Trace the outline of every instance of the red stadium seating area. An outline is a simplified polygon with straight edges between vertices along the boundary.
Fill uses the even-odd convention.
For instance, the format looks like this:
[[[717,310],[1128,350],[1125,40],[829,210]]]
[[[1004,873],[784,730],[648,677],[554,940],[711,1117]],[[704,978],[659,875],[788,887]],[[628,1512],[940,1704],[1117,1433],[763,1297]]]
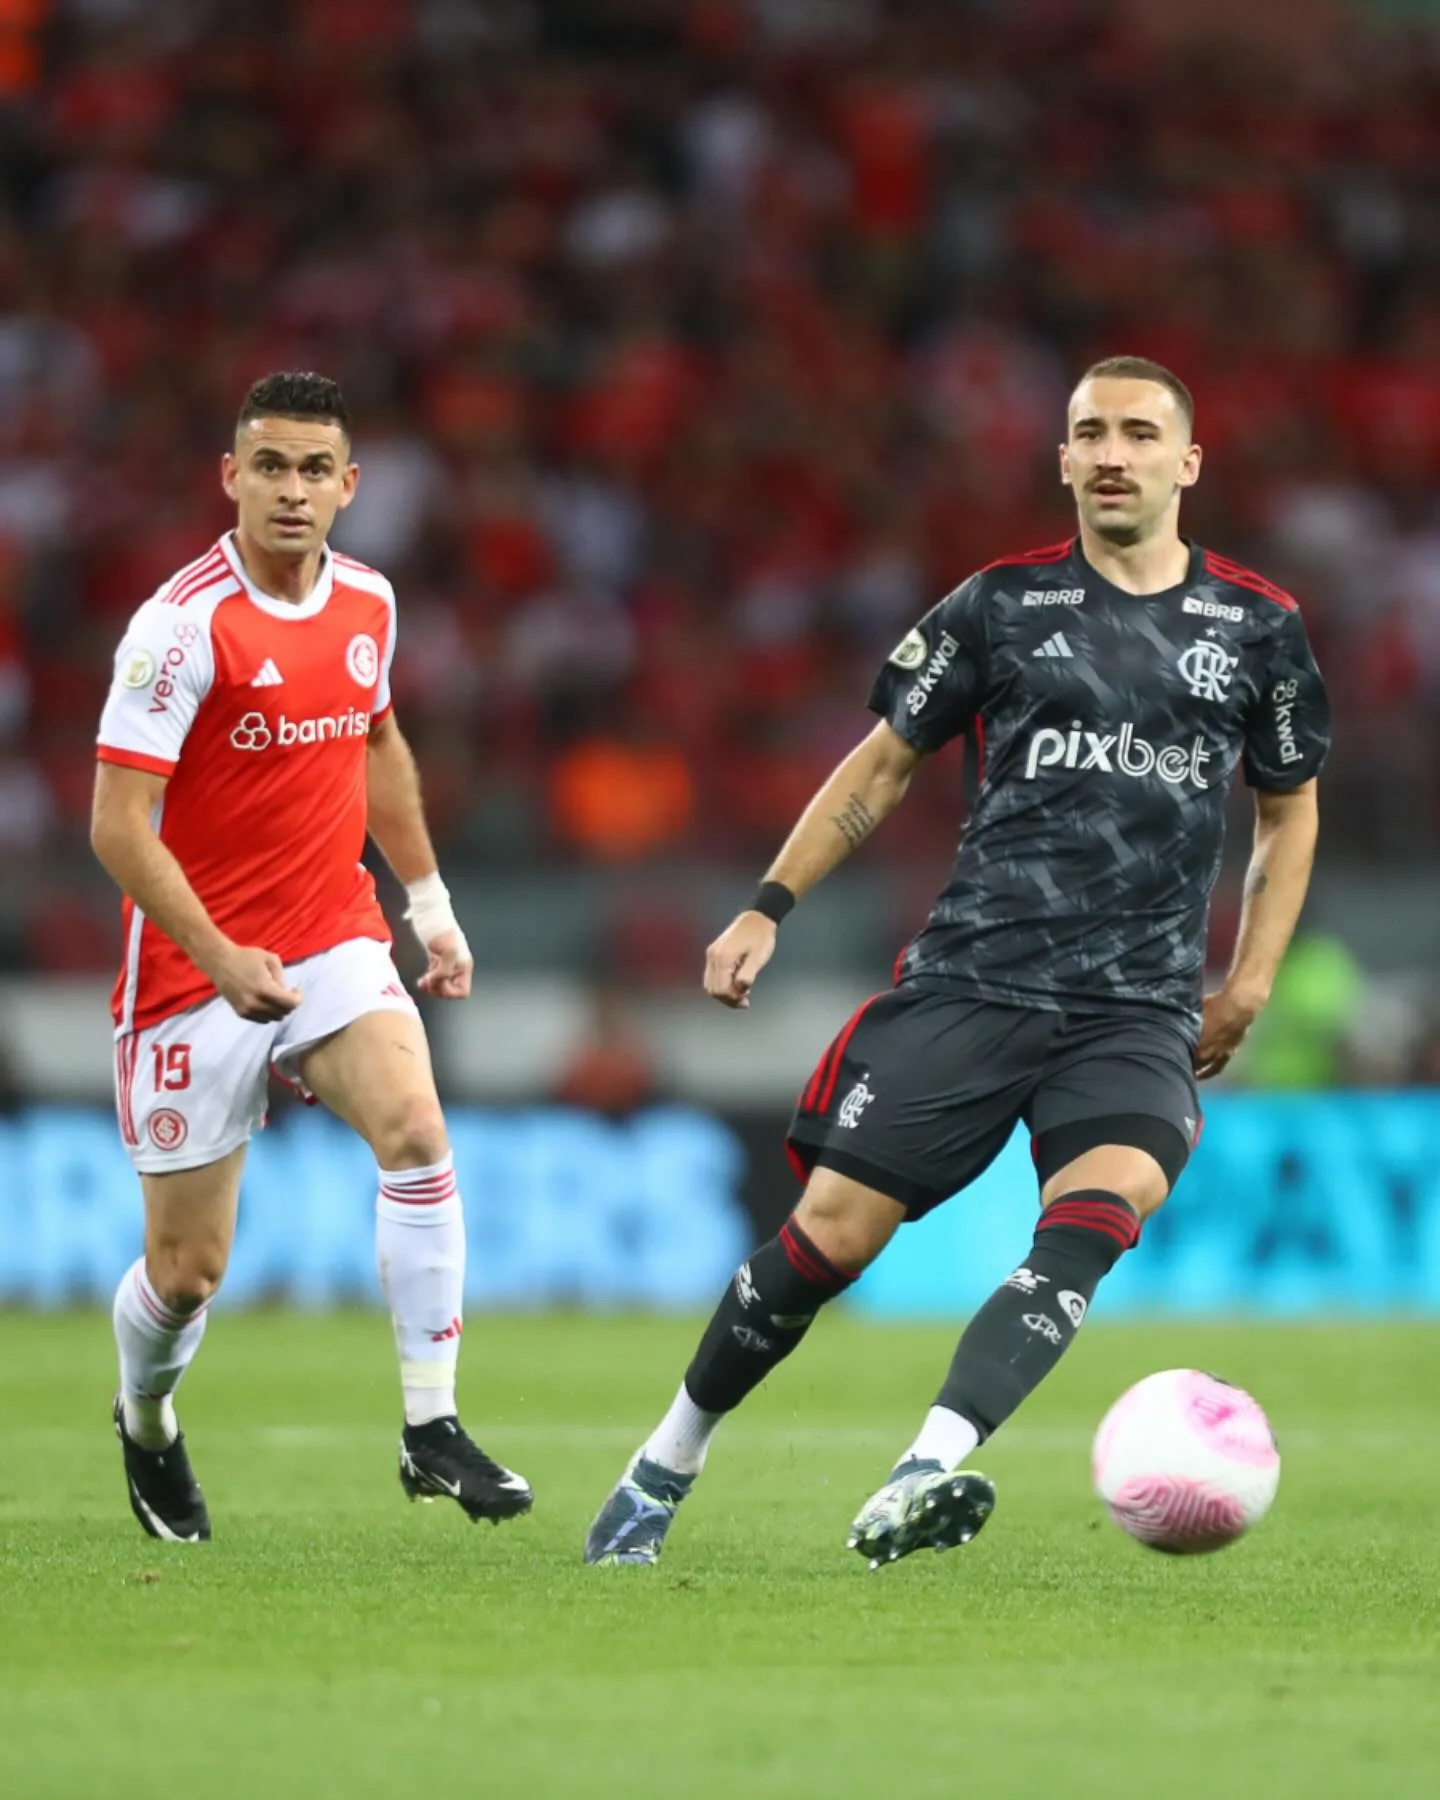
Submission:
[[[918,613],[980,561],[1066,531],[1054,459],[1068,384],[1090,358],[1120,350],[1160,356],[1195,388],[1207,464],[1188,516],[1194,533],[1296,592],[1335,691],[1340,738],[1326,807],[1328,853],[1397,860],[1434,855],[1440,830],[1440,39],[1397,30],[1354,35],[1314,57],[1140,36],[1130,8],[1070,0],[883,5],[879,0],[264,0],[242,6],[81,0],[50,9],[37,84],[0,108],[0,861],[29,875],[19,941],[28,961],[85,964],[104,932],[64,872],[82,864],[93,730],[115,641],[131,608],[227,524],[216,467],[240,393],[269,368],[318,367],[343,381],[357,418],[363,491],[340,539],[396,579],[403,611],[395,689],[448,861],[527,863],[690,856],[755,864],[860,730],[870,672]],[[955,823],[954,788],[934,781],[886,828],[897,857]]]

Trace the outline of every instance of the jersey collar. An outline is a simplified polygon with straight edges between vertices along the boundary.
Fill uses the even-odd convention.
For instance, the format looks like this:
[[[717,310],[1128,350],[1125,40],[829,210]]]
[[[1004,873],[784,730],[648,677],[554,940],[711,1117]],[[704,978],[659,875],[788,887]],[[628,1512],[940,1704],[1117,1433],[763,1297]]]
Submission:
[[[318,575],[311,592],[299,603],[285,602],[265,593],[257,587],[249,577],[234,541],[234,534],[228,531],[220,540],[220,548],[232,572],[253,604],[270,617],[284,621],[294,621],[312,618],[325,609],[334,587],[334,564],[328,545],[323,547]]]
[[[1074,553],[1080,571],[1086,583],[1094,585],[1108,596],[1122,602],[1147,602],[1162,601],[1184,595],[1205,578],[1205,551],[1196,542],[1187,538],[1181,538],[1189,550],[1189,561],[1186,573],[1180,583],[1166,589],[1149,593],[1139,594],[1120,588],[1088,563],[1078,534],[1074,541]]]

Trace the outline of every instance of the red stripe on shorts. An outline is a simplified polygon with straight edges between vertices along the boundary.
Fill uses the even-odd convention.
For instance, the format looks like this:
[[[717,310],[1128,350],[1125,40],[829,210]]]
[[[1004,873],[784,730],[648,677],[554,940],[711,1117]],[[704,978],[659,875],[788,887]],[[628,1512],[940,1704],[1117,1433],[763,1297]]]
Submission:
[[[816,1109],[821,1113],[827,1112],[833,1098],[845,1052],[856,1029],[867,1010],[881,995],[873,995],[860,1006],[839,1035],[832,1050],[828,1075]]]

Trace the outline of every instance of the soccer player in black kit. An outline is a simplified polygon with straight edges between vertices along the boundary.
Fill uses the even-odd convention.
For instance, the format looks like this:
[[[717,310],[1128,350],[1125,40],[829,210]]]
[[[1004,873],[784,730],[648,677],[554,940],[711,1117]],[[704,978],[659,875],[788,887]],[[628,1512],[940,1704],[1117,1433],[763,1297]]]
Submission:
[[[706,991],[726,1005],[745,1008],[788,911],[895,809],[923,758],[964,733],[979,762],[978,796],[943,894],[898,964],[896,985],[861,1008],[826,1050],[797,1103],[788,1148],[808,1185],[791,1219],[739,1269],[705,1332],[669,1412],[632,1461],[589,1529],[587,1562],[653,1564],[719,1423],[798,1344],[821,1307],[848,1288],[898,1229],[975,1180],[1023,1120],[1032,1137],[1042,1213],[1024,1260],[971,1319],[920,1432],[853,1523],[848,1542],[874,1565],[970,1541],[995,1505],[990,1481],[962,1465],[1055,1366],[1078,1332],[1100,1282],[1174,1187],[1200,1131],[1196,1082],[1223,1069],[1265,1003],[1305,897],[1317,831],[1316,778],[1329,744],[1329,706],[1294,599],[1266,580],[1179,535],[1180,498],[1201,473],[1191,396],[1177,376],[1145,359],[1118,356],[1092,366],[1072,394],[1059,466],[1078,508],[1077,539],[1000,560],[962,582],[903,639],[877,677],[868,703],[881,720],[814,796],[753,899],[707,952]],[[1205,919],[1220,865],[1226,793],[1238,765],[1255,794],[1255,833],[1237,942],[1228,977],[1201,1005]]]

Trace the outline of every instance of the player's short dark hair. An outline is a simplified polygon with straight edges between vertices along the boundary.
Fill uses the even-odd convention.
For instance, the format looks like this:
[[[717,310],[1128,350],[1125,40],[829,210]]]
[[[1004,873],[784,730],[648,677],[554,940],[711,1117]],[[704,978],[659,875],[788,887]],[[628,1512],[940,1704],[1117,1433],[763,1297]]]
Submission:
[[[1115,355],[1097,361],[1084,371],[1080,382],[1092,379],[1134,379],[1151,381],[1164,387],[1170,391],[1186,418],[1188,431],[1193,434],[1196,412],[1193,395],[1184,381],[1171,370],[1150,358],[1131,355]]]
[[[351,433],[351,419],[342,391],[334,380],[314,372],[274,372],[256,381],[245,396],[238,415],[237,428],[259,418],[276,417],[317,420],[338,425],[349,440]]]

